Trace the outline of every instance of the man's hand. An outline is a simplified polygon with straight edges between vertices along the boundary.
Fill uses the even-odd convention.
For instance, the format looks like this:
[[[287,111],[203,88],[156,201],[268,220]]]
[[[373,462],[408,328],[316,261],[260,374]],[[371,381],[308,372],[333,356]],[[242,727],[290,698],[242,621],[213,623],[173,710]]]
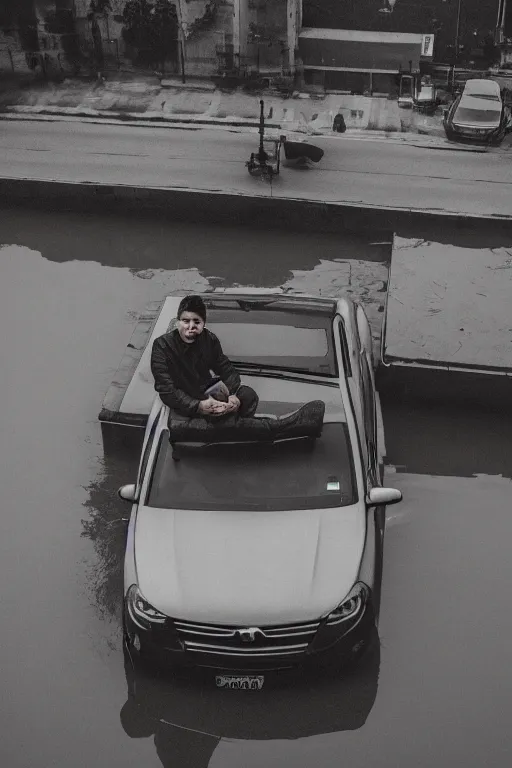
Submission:
[[[228,399],[227,408],[227,412],[237,412],[240,407],[241,403],[239,399],[236,395],[230,395]]]
[[[198,411],[199,415],[212,415],[219,412],[218,410],[218,406],[222,406],[225,408],[226,404],[218,402],[218,401],[211,397],[208,398],[199,402]]]
[[[227,403],[218,401],[212,397],[209,397],[208,399],[200,401],[198,408],[198,413],[201,415],[217,416],[233,411],[232,407]]]

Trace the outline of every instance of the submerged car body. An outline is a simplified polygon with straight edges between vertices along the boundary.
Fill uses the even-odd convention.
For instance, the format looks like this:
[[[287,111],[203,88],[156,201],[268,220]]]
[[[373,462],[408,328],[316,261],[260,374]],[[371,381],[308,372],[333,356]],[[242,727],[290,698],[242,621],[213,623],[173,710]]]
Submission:
[[[124,628],[126,645],[132,655],[175,664],[191,664],[228,672],[253,672],[302,666],[323,660],[328,664],[354,657],[365,647],[374,630],[379,609],[385,505],[402,499],[399,490],[381,488],[382,470],[378,413],[374,381],[371,332],[363,308],[347,299],[317,299],[283,296],[204,296],[208,311],[208,327],[220,337],[224,350],[242,374],[242,381],[259,392],[259,414],[279,417],[316,398],[326,404],[322,436],[312,444],[310,440],[284,440],[273,443],[194,445],[180,447],[180,461],[174,461],[169,443],[168,410],[156,396],[147,424],[137,483],[120,489],[120,495],[133,503],[126,543]]]
[[[501,141],[505,133],[507,118],[507,114],[502,99],[499,85],[495,81],[479,79],[473,79],[467,81],[462,92],[455,100],[445,114],[444,121],[444,126],[446,134],[449,139],[459,139],[489,143]]]

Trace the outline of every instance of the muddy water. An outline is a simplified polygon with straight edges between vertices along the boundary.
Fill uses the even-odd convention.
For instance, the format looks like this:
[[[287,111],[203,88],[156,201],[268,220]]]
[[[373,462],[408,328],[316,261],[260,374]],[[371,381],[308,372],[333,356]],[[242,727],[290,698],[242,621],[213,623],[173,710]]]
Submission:
[[[143,221],[10,211],[0,217],[0,334],[1,450],[0,579],[2,618],[0,764],[4,768],[63,766],[170,766],[200,768],[297,765],[354,766],[506,765],[509,751],[508,724],[512,690],[508,588],[511,579],[510,422],[487,414],[422,412],[393,402],[384,403],[391,482],[404,490],[406,502],[390,510],[380,628],[382,647],[349,679],[285,691],[275,697],[235,699],[189,685],[148,687],[142,707],[127,700],[130,672],[124,669],[119,625],[122,551],[127,510],[116,497],[116,487],[134,477],[135,453],[105,460],[96,416],[138,314],[147,303],[176,290],[205,290],[209,285],[284,285],[326,294],[347,283],[377,317],[390,236],[378,232],[348,239],[172,225],[156,219]]]

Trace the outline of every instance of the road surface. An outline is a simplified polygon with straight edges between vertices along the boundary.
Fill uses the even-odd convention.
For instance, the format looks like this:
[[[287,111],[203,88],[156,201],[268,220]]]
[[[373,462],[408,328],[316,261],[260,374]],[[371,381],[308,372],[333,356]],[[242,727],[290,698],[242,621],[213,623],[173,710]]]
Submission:
[[[485,216],[512,216],[512,156],[506,153],[475,153],[456,148],[442,149],[419,147],[383,139],[339,137],[315,137],[314,142],[325,150],[325,156],[319,165],[305,171],[283,167],[280,176],[272,185],[249,177],[245,165],[250,153],[257,148],[258,135],[210,129],[178,130],[75,122],[3,120],[0,132],[0,175],[6,177],[213,190],[251,195],[312,199],[328,202],[362,203],[387,208],[442,211]]]

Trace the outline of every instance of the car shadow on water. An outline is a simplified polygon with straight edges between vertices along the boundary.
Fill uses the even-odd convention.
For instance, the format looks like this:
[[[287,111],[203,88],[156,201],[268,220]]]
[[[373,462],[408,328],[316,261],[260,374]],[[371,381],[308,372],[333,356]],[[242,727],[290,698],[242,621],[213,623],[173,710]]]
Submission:
[[[366,652],[356,664],[341,671],[330,669],[291,673],[287,671],[266,675],[264,686],[260,691],[241,691],[215,688],[215,671],[194,669],[166,672],[134,664],[122,641],[121,619],[123,584],[123,561],[129,509],[117,498],[118,487],[135,479],[143,430],[132,430],[129,444],[119,443],[116,451],[110,443],[97,476],[88,487],[88,497],[84,504],[89,514],[83,520],[83,535],[93,541],[97,558],[95,568],[91,570],[91,597],[100,615],[116,626],[115,652],[124,664],[127,695],[120,712],[121,727],[129,738],[153,738],[159,760],[164,768],[206,768],[218,744],[223,738],[242,740],[294,739],[362,728],[376,700],[380,665],[380,642],[376,631]]]
[[[165,674],[133,665],[129,653],[124,649],[124,660],[127,685],[127,699],[120,712],[121,725],[129,738],[146,738],[154,735],[155,749],[164,768],[177,768],[187,764],[196,768],[207,768],[213,753],[221,739],[253,740],[294,739],[362,728],[376,700],[380,662],[380,645],[376,632],[374,640],[364,656],[355,666],[342,672],[292,673],[274,673],[272,677],[266,676],[264,687],[260,691],[216,689],[214,679],[214,672],[210,670],[189,670]]]

